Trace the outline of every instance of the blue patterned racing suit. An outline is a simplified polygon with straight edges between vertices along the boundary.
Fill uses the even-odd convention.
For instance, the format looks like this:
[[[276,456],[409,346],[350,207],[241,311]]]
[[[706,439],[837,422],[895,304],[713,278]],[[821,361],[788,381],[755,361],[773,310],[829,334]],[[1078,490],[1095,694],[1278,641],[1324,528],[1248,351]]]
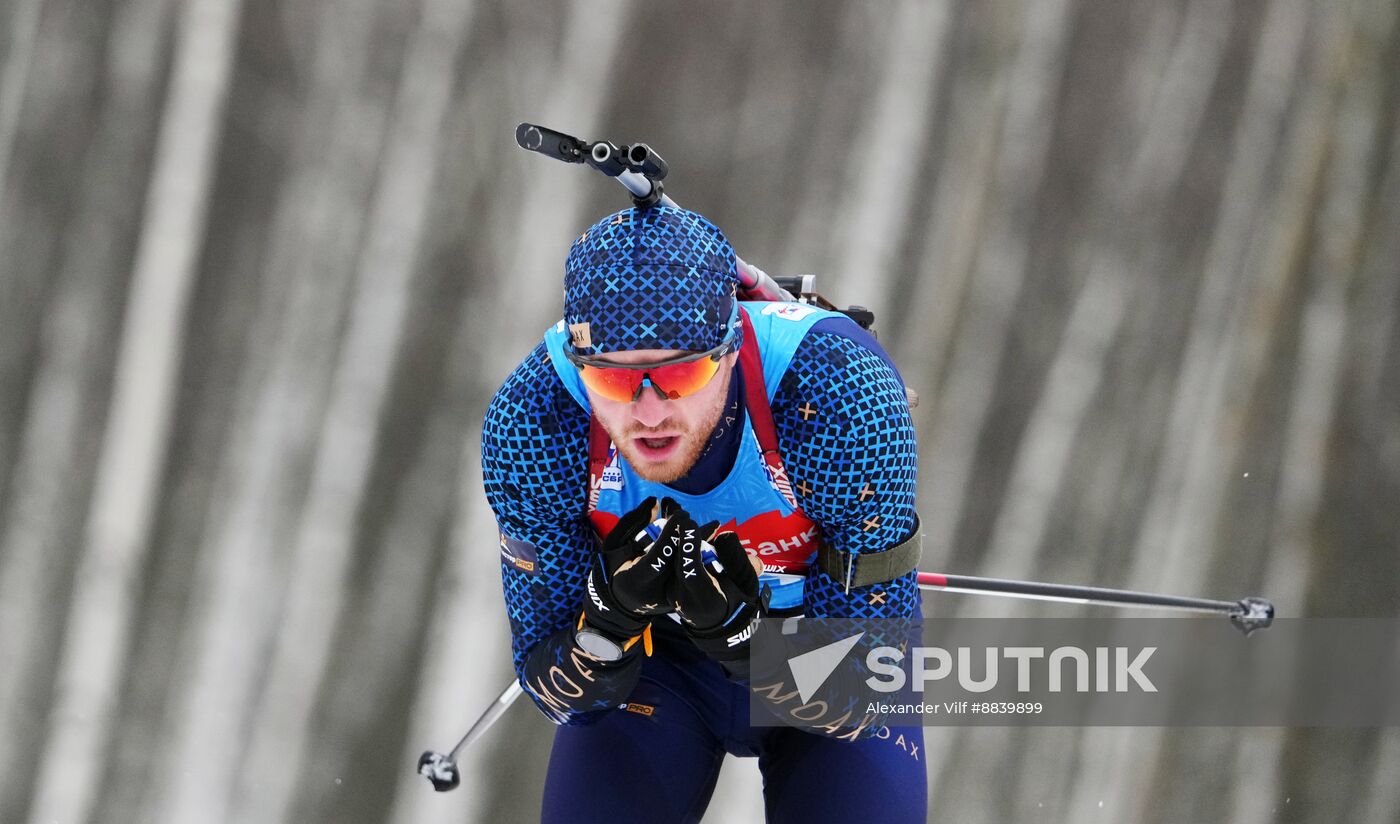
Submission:
[[[489,406],[482,437],[484,483],[500,529],[502,573],[517,676],[541,710],[559,726],[543,795],[545,821],[696,821],[704,814],[724,753],[758,757],[769,821],[924,821],[926,800],[921,728],[880,728],[841,738],[797,728],[750,726],[748,688],[699,651],[671,620],[654,621],[655,655],[641,656],[639,644],[618,664],[593,667],[578,693],[550,689],[546,672],[569,661],[591,556],[601,534],[646,494],[671,495],[699,522],[719,519],[764,561],[764,581],[783,599],[812,617],[917,617],[920,603],[914,574],[849,591],[814,563],[816,540],[850,553],[880,552],[907,539],[915,527],[916,447],[902,381],[889,358],[871,336],[843,316],[798,304],[744,303],[762,356],[762,376],[737,369],[720,422],[691,472],[666,487],[641,480],[613,450],[599,487],[590,497],[588,400],[571,366],[561,358],[562,331],[556,326],[509,376]],[[741,390],[746,381],[764,382],[786,478],[764,474]]]

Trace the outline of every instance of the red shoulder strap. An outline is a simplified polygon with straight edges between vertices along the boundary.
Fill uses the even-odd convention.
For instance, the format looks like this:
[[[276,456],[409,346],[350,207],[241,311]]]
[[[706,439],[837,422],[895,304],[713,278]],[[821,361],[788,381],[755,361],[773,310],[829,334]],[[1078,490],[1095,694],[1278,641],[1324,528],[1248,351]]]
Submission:
[[[779,452],[776,431],[767,397],[763,370],[757,337],[747,311],[741,307],[741,320],[744,338],[739,354],[739,360],[745,380],[745,392],[746,408],[771,482],[794,509],[799,509]]]
[[[778,448],[778,440],[770,406],[768,402],[758,341],[746,309],[741,307],[740,315],[743,334],[743,344],[739,351],[739,366],[744,377],[745,407],[761,451],[766,470],[773,484],[795,510],[799,508],[784,468]],[[590,415],[588,512],[590,516],[596,509],[603,472],[607,462],[611,440],[595,416]]]
[[[589,480],[587,514],[591,516],[596,511],[603,473],[607,462],[611,439],[596,417],[590,413],[589,428]]]

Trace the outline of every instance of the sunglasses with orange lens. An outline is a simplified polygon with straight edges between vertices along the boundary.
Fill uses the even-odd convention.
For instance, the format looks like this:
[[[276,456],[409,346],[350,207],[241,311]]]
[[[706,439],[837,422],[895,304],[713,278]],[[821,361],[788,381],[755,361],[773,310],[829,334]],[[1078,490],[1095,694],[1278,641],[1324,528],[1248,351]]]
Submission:
[[[704,388],[718,371],[721,358],[732,349],[735,336],[730,335],[719,345],[707,351],[673,358],[654,363],[625,365],[567,353],[567,357],[579,371],[580,377],[585,386],[599,396],[612,401],[628,403],[637,400],[645,389],[652,388],[661,398],[673,400],[694,394]]]

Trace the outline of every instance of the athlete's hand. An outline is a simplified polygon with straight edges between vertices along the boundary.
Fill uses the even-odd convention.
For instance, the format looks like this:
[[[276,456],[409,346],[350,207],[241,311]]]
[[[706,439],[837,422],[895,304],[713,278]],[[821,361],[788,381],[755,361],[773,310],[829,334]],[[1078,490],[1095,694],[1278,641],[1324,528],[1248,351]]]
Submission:
[[[731,532],[716,533],[716,522],[699,527],[684,511],[676,511],[668,519],[668,528],[675,526],[675,557],[671,597],[688,633],[699,647],[713,658],[724,660],[743,655],[755,621],[761,612],[761,595],[757,571],[735,534]],[[702,541],[708,541],[714,549],[718,566],[704,564]]]
[[[652,539],[646,529],[660,514],[655,497],[649,497],[621,519],[605,538],[599,552],[595,554],[589,574],[584,610],[587,623],[621,638],[633,637],[645,629],[652,616],[669,612],[672,608],[666,596],[666,588],[671,576],[672,553],[665,550],[666,528],[657,540]]]

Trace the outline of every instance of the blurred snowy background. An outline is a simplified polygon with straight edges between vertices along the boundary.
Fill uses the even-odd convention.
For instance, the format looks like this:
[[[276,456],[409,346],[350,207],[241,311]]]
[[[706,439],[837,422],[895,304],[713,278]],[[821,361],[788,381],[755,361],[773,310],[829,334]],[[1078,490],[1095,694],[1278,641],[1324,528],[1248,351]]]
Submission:
[[[524,119],[592,139],[648,142],[672,163],[668,192],[721,225],[744,257],[774,274],[816,273],[828,297],[874,308],[881,337],[917,391],[926,569],[1277,601],[1281,615],[1394,616],[1400,612],[1400,31],[1395,0],[1025,0],[1021,2],[289,0],[0,0],[0,821],[31,824],[523,821],[536,818],[552,727],[523,700],[465,761],[462,789],[438,796],[412,770],[419,751],[448,748],[511,678],[494,527],[480,487],[477,435],[489,394],[561,311],[561,263],[582,227],[628,202],[611,181],[515,149],[512,130]],[[929,729],[930,822],[1400,821],[1400,729]],[[707,822],[759,820],[760,786],[754,762],[728,760]],[[924,598],[929,614],[1079,614],[1063,607],[991,605],[948,594]]]

